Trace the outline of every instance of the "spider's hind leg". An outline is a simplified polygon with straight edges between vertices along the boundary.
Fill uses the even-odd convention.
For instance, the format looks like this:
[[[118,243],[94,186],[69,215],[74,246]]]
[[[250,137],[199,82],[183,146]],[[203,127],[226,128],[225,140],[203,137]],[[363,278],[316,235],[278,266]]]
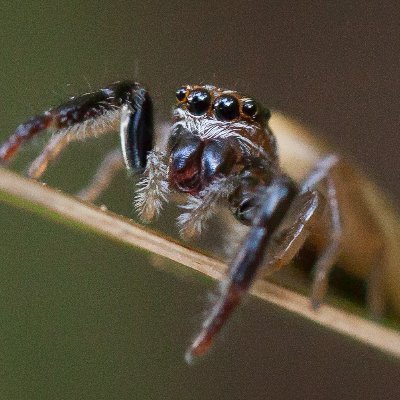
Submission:
[[[255,215],[251,221],[251,228],[230,266],[229,274],[222,284],[220,297],[212,309],[208,318],[203,324],[201,331],[192,343],[186,355],[188,362],[194,357],[203,354],[210,346],[213,340],[235,308],[240,304],[242,298],[247,292],[265,261],[265,251],[273,243],[273,239],[280,228],[288,213],[292,214],[290,228],[283,233],[283,241],[278,241],[279,251],[275,251],[276,259],[268,265],[273,270],[287,254],[293,254],[292,249],[297,247],[298,243],[303,243],[303,232],[312,222],[320,205],[320,197],[318,193],[310,191],[299,195],[285,177],[279,177],[269,185],[265,187]],[[287,256],[284,261],[289,263]]]
[[[315,310],[319,307],[326,293],[328,286],[329,275],[339,257],[341,249],[342,229],[341,216],[338,201],[338,196],[335,183],[332,173],[333,169],[339,162],[338,156],[333,155],[329,155],[317,163],[315,167],[302,183],[301,188],[302,192],[318,188],[322,190],[326,201],[326,224],[327,228],[326,230],[327,242],[324,248],[319,252],[317,261],[313,269],[314,274],[311,294],[311,305]]]
[[[311,297],[311,304],[314,309],[316,309],[320,306],[328,288],[328,281],[330,272],[338,259],[341,249],[342,230],[340,213],[335,185],[332,178],[328,175],[326,178],[326,192],[328,211],[329,215],[328,219],[329,229],[328,233],[329,237],[329,242],[320,254],[314,267],[314,273]]]

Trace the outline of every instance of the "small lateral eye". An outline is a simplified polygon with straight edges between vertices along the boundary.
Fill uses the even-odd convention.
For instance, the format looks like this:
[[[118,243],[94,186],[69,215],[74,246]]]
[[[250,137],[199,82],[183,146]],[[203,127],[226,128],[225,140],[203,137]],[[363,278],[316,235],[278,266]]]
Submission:
[[[215,100],[213,108],[214,108],[215,114],[218,119],[224,121],[229,121],[239,117],[240,113],[239,112],[239,103],[237,99],[232,96],[224,95],[219,97]]]
[[[257,104],[254,100],[250,99],[246,100],[245,100],[242,105],[242,112],[246,115],[252,118],[254,118],[256,117],[258,113],[258,109]]]
[[[199,116],[207,112],[210,106],[211,101],[211,97],[208,91],[204,89],[198,89],[191,91],[187,98],[188,104],[188,108],[189,112],[195,115]]]
[[[179,102],[180,102],[184,101],[187,95],[187,87],[184,86],[179,88],[176,91],[176,97]]]

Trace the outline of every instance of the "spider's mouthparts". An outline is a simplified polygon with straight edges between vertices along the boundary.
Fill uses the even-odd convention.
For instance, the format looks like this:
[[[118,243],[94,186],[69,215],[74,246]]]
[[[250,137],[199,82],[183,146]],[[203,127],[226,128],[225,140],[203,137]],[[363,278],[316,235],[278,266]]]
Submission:
[[[190,174],[186,173],[179,176],[175,175],[175,185],[180,191],[191,194],[196,193],[197,193],[200,187],[200,175],[197,169],[194,172]]]

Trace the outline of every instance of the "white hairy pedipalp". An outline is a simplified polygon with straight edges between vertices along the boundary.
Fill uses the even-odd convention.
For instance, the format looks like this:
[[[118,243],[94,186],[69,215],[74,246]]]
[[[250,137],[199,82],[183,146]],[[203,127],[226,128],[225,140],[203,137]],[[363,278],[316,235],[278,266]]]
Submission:
[[[168,197],[170,192],[168,180],[168,167],[165,161],[165,154],[159,151],[154,150],[148,153],[147,164],[143,176],[137,184],[137,189],[134,201],[134,205],[140,217],[144,222],[148,222],[159,214],[162,209],[162,203],[168,201]]]

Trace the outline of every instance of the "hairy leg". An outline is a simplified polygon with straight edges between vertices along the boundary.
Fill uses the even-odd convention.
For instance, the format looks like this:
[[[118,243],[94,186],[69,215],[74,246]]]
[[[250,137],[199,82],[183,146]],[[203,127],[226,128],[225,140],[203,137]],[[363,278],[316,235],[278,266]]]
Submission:
[[[98,169],[95,175],[89,185],[80,191],[76,196],[83,200],[91,202],[95,201],[109,186],[117,173],[125,168],[124,162],[122,157],[121,150],[118,148],[109,152],[103,160]]]
[[[85,138],[96,137],[102,134],[117,130],[119,125],[119,113],[113,112],[93,120],[87,121],[81,124],[77,124],[72,127],[65,129],[63,129],[59,132],[54,134],[40,155],[33,161],[28,170],[28,176],[35,179],[39,179],[46,170],[49,164],[56,159],[67,146],[72,142],[87,139]]]
[[[28,177],[35,179],[39,179],[45,171],[51,161],[55,160],[73,138],[71,135],[65,132],[63,132],[54,135],[50,140],[43,150],[41,154],[33,161],[28,170]]]
[[[121,131],[121,143],[126,155],[126,161],[132,169],[141,170],[145,168],[147,155],[152,147],[153,138],[152,107],[151,100],[146,90],[139,83],[126,81],[112,84],[96,92],[84,94],[34,117],[19,126],[16,130],[0,147],[0,162],[8,162],[17,152],[21,146],[39,134],[48,129],[60,132],[52,138],[42,154],[34,161],[29,170],[29,175],[37,179],[42,175],[50,161],[57,157],[70,141],[93,137],[119,129],[121,122],[121,108],[124,112]]]
[[[38,134],[48,129],[57,129],[57,122],[52,109],[41,114],[31,118],[24,123],[19,125],[13,134],[4,142],[0,146],[0,162],[4,163],[9,161],[17,152],[23,144],[29,141]]]
[[[262,270],[262,276],[270,276],[272,273],[289,264],[297,254],[304,244],[308,237],[314,225],[320,217],[325,204],[323,199],[317,192],[318,200],[318,207],[313,204],[315,195],[311,192],[304,192],[296,198],[291,206],[287,216],[283,220],[276,233],[273,237],[270,245],[267,250],[267,256],[265,265]]]
[[[339,256],[341,248],[342,226],[341,227],[340,213],[336,190],[333,180],[329,175],[325,178],[326,186],[326,193],[329,217],[329,240],[326,247],[319,256],[314,268],[314,275],[311,296],[311,303],[313,308],[315,309],[319,307],[326,293],[328,286],[329,275]]]

